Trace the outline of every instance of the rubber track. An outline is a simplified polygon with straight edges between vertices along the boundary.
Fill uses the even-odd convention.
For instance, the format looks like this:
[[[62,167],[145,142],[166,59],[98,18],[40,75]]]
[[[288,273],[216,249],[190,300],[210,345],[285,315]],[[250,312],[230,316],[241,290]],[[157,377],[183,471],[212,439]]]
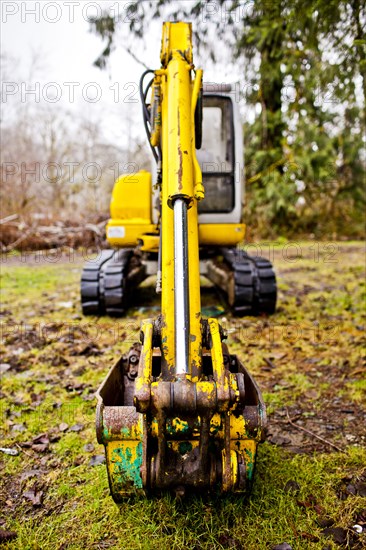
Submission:
[[[84,315],[98,315],[102,314],[104,310],[104,306],[100,289],[100,273],[104,264],[111,258],[114,253],[114,250],[102,250],[99,257],[94,260],[86,262],[83,269],[81,279],[81,297],[82,311]]]
[[[129,261],[133,253],[133,249],[122,249],[115,252],[113,256],[106,264],[104,268],[104,302],[106,314],[115,316],[124,314],[126,306],[125,283],[124,279],[128,268]]]
[[[84,315],[100,315],[104,314],[119,315],[123,314],[125,307],[124,284],[124,277],[129,260],[132,254],[132,249],[116,250],[103,250],[98,258],[94,261],[87,261],[82,272],[81,283],[81,296],[82,310]]]
[[[226,261],[230,266],[234,273],[235,294],[234,303],[232,306],[233,312],[238,315],[249,315],[272,314],[275,312],[277,293],[276,277],[271,262],[261,257],[252,257],[240,250],[234,249],[224,249],[223,254]]]

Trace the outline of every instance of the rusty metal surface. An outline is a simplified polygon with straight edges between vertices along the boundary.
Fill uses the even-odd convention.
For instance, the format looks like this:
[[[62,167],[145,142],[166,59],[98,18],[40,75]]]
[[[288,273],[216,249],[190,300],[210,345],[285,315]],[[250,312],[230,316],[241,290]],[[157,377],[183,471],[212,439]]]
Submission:
[[[224,373],[220,379],[228,381],[230,390],[227,394],[227,409],[222,410],[222,405],[217,398],[217,387],[221,381],[215,380],[210,348],[204,352],[204,371],[199,382],[192,382],[188,376],[172,380],[164,380],[160,350],[154,350],[150,373],[144,390],[148,403],[148,409],[141,412],[132,403],[139,371],[146,374],[141,366],[145,359],[139,344],[134,345],[111,370],[97,394],[98,402],[97,428],[98,440],[106,445],[107,463],[113,497],[117,500],[130,493],[136,487],[156,491],[171,489],[181,496],[188,490],[212,490],[244,492],[250,486],[254,469],[256,446],[263,437],[263,430],[266,420],[264,403],[255,381],[235,355],[230,355],[227,346],[221,343],[221,350]],[[214,341],[207,325],[202,329],[205,336],[205,345],[213,347]],[[150,338],[158,342],[160,335],[153,333],[152,324]],[[219,330],[220,340],[225,335]]]
[[[140,421],[140,416],[137,412],[134,406],[114,406],[104,408],[103,421],[103,426],[108,432],[109,437],[116,435],[122,439],[126,438],[132,440],[135,436],[132,431]]]
[[[105,444],[111,491],[116,501],[134,489],[157,490],[172,489],[182,496],[187,489],[206,490],[217,488],[223,492],[230,491],[244,492],[251,481],[254,469],[256,446],[263,437],[263,429],[266,423],[265,408],[261,394],[253,378],[235,355],[231,355],[223,340],[226,335],[216,321],[202,322],[202,338],[205,348],[203,354],[203,371],[198,381],[193,382],[188,374],[166,379],[164,375],[163,360],[161,350],[153,347],[161,341],[159,323],[145,322],[143,329],[143,346],[135,343],[111,370],[97,393],[97,440]]]

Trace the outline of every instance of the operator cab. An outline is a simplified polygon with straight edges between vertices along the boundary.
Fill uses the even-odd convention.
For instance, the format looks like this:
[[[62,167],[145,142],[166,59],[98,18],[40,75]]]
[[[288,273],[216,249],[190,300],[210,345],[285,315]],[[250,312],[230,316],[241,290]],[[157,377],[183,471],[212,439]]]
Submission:
[[[243,192],[243,152],[241,123],[237,105],[231,92],[231,86],[226,84],[205,84],[203,94],[202,147],[196,151],[198,161],[201,167],[205,192],[205,199],[199,203],[199,223],[238,223],[241,219]]]

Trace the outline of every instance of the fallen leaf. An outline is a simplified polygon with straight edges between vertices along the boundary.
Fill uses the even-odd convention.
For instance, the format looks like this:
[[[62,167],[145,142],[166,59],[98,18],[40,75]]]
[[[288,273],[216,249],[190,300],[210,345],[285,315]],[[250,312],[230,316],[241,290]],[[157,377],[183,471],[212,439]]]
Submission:
[[[89,385],[84,383],[75,383],[69,382],[64,386],[67,392],[74,392],[79,395],[80,395],[85,388],[89,387]]]
[[[36,406],[40,405],[43,401],[44,400],[44,396],[37,394],[33,392],[30,395],[32,402],[32,404]]]
[[[362,497],[366,497],[366,483],[364,482],[357,482],[353,485],[355,485],[355,487],[357,495],[358,495]]]
[[[300,533],[300,537],[306,540],[307,540],[314,542],[318,542],[320,538],[310,533],[305,532],[301,532],[303,533]]]
[[[67,423],[62,422],[59,426],[58,428],[60,430],[58,431],[65,432],[68,430],[69,426]]]
[[[26,428],[24,424],[13,424],[11,427],[11,431],[15,431],[22,432],[26,431]]]
[[[44,452],[49,449],[49,444],[47,443],[43,443],[45,444],[33,444],[31,447],[35,452],[40,453]]]
[[[6,372],[11,368],[11,364],[7,363],[0,363],[0,374],[2,374]]]
[[[40,443],[44,443],[49,442],[49,438],[47,433],[44,433],[40,434],[32,439],[33,443],[37,444]]]
[[[103,353],[96,344],[91,343],[81,348],[77,348],[73,349],[70,353],[71,356],[84,356],[86,357],[98,355],[102,355]]]
[[[242,546],[240,542],[232,537],[226,534],[221,534],[218,540],[219,544],[223,546],[225,548],[230,548],[234,549],[237,548],[241,548]]]
[[[313,508],[316,504],[316,499],[313,495],[309,495],[307,500],[303,501],[301,501],[297,500],[297,504],[302,507],[309,508]]]
[[[83,430],[84,429],[84,425],[79,423],[74,425],[70,428],[70,431],[78,432]]]
[[[105,463],[105,455],[93,455],[89,461],[89,466],[96,466]]]
[[[54,366],[69,366],[69,361],[62,355],[56,354],[58,355],[53,356],[51,360],[51,365]]]
[[[347,484],[346,491],[347,493],[352,495],[356,495],[356,489],[354,485],[350,484],[348,486]]]
[[[287,482],[284,488],[284,491],[287,493],[298,493],[300,490],[300,485],[295,481],[291,480]]]
[[[344,545],[347,541],[347,531],[344,529],[340,527],[331,527],[324,529],[321,533],[325,536],[330,536],[333,540],[335,543]]]
[[[42,490],[37,490],[35,487],[34,489],[27,491],[23,493],[23,496],[32,502],[33,506],[37,507],[42,505],[43,494],[44,494]]]
[[[317,521],[318,525],[323,528],[330,527],[333,525],[334,525],[334,520],[330,518],[319,518]]]
[[[47,450],[48,450],[50,441],[49,437],[47,433],[43,433],[33,438],[32,442],[27,442],[21,443],[22,448],[23,447],[30,447],[36,452],[43,452]]]
[[[316,515],[322,515],[324,513],[324,509],[321,505],[317,504],[313,506],[314,511],[318,514]]]
[[[95,399],[95,393],[93,392],[87,395],[82,396],[82,399],[85,401],[91,401]]]
[[[33,477],[37,477],[40,475],[41,471],[37,469],[33,469],[35,470],[28,470],[23,472],[20,477],[21,481],[23,481],[29,478]]]

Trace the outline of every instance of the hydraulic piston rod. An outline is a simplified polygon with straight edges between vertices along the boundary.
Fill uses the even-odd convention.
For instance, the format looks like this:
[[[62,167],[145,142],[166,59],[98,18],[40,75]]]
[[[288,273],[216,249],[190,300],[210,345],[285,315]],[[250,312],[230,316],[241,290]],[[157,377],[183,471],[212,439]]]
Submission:
[[[176,364],[176,375],[189,374],[189,336],[190,332],[189,327],[189,292],[188,269],[188,238],[187,215],[187,203],[182,199],[175,199],[174,204],[174,263],[175,269],[174,273],[175,293],[175,304],[174,308]]]
[[[192,37],[190,24],[168,22],[164,24],[161,55],[162,69],[154,72],[161,85],[161,134],[162,156],[162,190],[161,194],[162,216],[161,234],[162,238],[162,307],[161,320],[163,369],[168,378],[183,378],[186,374],[196,381],[201,377],[202,357],[202,345],[199,262],[198,223],[197,203],[203,196],[202,179],[195,151],[195,113],[203,71],[197,70],[193,81]]]

